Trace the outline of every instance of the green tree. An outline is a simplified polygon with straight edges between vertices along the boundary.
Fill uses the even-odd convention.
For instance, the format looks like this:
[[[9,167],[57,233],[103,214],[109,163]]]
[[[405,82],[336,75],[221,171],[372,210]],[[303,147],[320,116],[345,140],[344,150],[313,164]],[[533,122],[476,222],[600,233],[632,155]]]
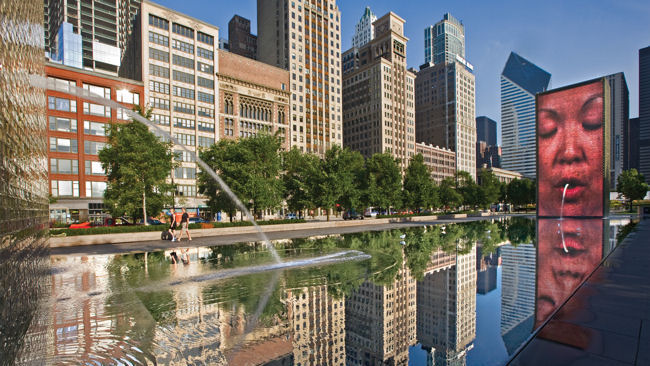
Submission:
[[[421,154],[417,154],[411,159],[404,178],[403,197],[404,205],[414,210],[420,212],[421,208],[425,208],[438,206],[438,193],[435,185],[431,179],[430,173],[424,162],[423,158]]]
[[[456,183],[454,179],[449,177],[442,180],[439,187],[439,195],[441,204],[445,207],[445,210],[458,208],[462,204],[463,200],[463,196],[456,190]]]
[[[635,169],[631,169],[622,172],[617,179],[618,198],[625,197],[628,203],[630,212],[632,209],[632,204],[633,200],[639,200],[644,198],[649,188],[645,180],[644,176]]]
[[[382,208],[397,207],[401,204],[402,179],[401,172],[396,160],[388,153],[377,153],[366,161],[367,200],[370,205]]]
[[[482,192],[480,188],[476,183],[473,177],[468,172],[464,171],[458,171],[456,174],[456,189],[458,193],[462,196],[462,203],[469,206],[473,208],[481,204],[484,199],[482,197]]]
[[[321,172],[321,163],[319,159],[316,155],[307,153],[301,153],[295,146],[293,149],[283,154],[283,171],[284,169],[283,179],[285,190],[285,199],[290,211],[302,211],[308,208],[312,208],[316,207],[316,198],[314,182],[319,176]]]
[[[483,190],[481,206],[484,208],[489,208],[490,205],[497,202],[499,200],[501,193],[501,184],[494,174],[495,173],[485,170],[481,170],[480,175],[480,185],[482,192]]]
[[[137,212],[141,210],[146,225],[147,212],[159,212],[168,200],[173,186],[165,182],[173,167],[172,144],[163,142],[143,124],[134,120],[125,124],[114,124],[110,126],[108,133],[108,146],[99,152],[99,158],[107,176],[107,186],[104,198],[104,202],[113,216],[117,216],[127,213],[138,217]],[[151,108],[145,111],[140,105],[133,110],[148,119],[151,115]]]
[[[360,194],[358,186],[358,174],[363,168],[363,158],[359,152],[354,151],[334,145],[331,149],[326,152],[325,159],[321,161],[321,165],[320,174],[314,178],[314,184],[316,185],[312,191],[315,195],[314,200],[318,206],[326,209],[327,213],[327,220],[330,221],[330,209],[333,209],[338,202],[350,208],[357,208],[360,204]]]
[[[200,158],[216,171],[233,192],[251,212],[261,218],[263,210],[276,208],[281,204],[283,188],[282,182],[279,178],[281,163],[279,152],[280,142],[277,137],[266,134],[261,134],[256,136],[235,140],[224,139],[213,145],[208,149],[200,152]],[[236,208],[232,201],[223,191],[207,172],[202,171],[199,175],[199,190],[209,198],[208,205],[214,210],[225,210],[230,214],[231,220]]]
[[[535,201],[536,194],[535,183],[528,179],[514,179],[508,184],[507,193],[508,198],[510,203],[516,206],[525,206],[527,211],[527,204],[536,202]]]

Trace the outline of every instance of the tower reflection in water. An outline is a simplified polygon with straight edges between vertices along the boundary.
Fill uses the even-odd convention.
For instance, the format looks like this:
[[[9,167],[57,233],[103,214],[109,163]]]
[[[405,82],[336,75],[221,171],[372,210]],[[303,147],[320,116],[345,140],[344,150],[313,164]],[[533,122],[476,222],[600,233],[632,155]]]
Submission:
[[[536,328],[543,325],[565,302],[595,269],[603,257],[605,241],[609,242],[609,236],[605,234],[609,227],[608,220],[596,219],[581,219],[565,218],[561,220],[553,219],[538,219],[538,256],[535,324]],[[556,320],[558,316],[570,316],[574,314],[587,312],[583,297],[575,297],[563,307],[559,311],[540,331],[539,337],[551,340],[584,349],[588,346],[592,338],[585,328]]]

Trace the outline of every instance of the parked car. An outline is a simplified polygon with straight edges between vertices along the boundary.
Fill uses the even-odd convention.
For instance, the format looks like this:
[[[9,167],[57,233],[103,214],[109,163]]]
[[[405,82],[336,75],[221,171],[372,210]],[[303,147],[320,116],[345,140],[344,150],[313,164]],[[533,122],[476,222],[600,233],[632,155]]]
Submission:
[[[104,221],[103,226],[126,226],[133,225],[127,218],[123,217],[119,217],[115,218],[108,217],[103,219],[105,220]]]
[[[346,220],[353,220],[357,219],[362,220],[364,219],[364,216],[354,210],[348,210],[343,213],[343,219]]]
[[[210,222],[200,217],[190,217],[189,219],[189,223],[191,224],[198,223],[206,223]]]
[[[285,215],[285,219],[290,220],[294,220],[298,219],[297,215],[294,213],[289,213]]]
[[[367,209],[366,211],[365,209],[364,216],[366,217],[370,217],[375,218],[377,216],[378,212],[376,211],[371,209]]]

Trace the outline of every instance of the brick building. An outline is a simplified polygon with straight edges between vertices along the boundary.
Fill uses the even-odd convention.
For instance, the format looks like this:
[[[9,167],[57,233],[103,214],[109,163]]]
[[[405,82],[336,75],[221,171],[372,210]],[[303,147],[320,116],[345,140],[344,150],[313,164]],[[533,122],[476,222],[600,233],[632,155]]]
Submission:
[[[289,150],[289,106],[291,94],[288,87],[290,81],[289,71],[229,52],[221,51],[218,56],[219,70],[216,75],[219,89],[219,103],[221,107],[218,114],[220,131],[219,135],[223,138],[252,137],[262,130],[274,135],[278,130],[282,140],[282,149]]]
[[[48,103],[47,108],[49,152],[48,157],[50,193],[57,201],[50,205],[50,220],[64,222],[77,221],[99,221],[103,219],[103,197],[106,186],[106,178],[97,154],[107,144],[106,129],[109,124],[129,120],[121,111],[86,101],[74,95],[74,87],[82,88],[122,104],[129,109],[143,102],[143,84],[139,82],[48,62],[44,66],[48,81],[46,94]]]
[[[424,160],[424,164],[430,169],[431,177],[438,185],[444,178],[454,178],[456,171],[455,159],[456,155],[454,151],[444,148],[423,143],[415,143],[416,150],[416,154],[421,154]]]

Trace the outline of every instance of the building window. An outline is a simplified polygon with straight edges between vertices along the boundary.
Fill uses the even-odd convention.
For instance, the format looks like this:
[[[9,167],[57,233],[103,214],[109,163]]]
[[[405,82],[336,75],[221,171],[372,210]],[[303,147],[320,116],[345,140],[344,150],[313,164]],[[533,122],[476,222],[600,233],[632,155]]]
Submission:
[[[153,32],[149,32],[149,42],[163,46],[168,47],[169,47],[169,38],[166,36]]]
[[[103,197],[106,189],[106,182],[102,182],[86,181],[86,197]]]
[[[112,108],[101,105],[92,103],[84,102],[83,105],[83,113],[87,115],[91,115],[107,117],[111,118],[111,109]]]
[[[207,93],[206,93],[199,91],[198,94],[198,98],[196,98],[200,101],[213,104],[214,102],[214,95]]]
[[[183,145],[194,146],[195,144],[195,135],[176,133],[175,132],[174,137],[178,142],[178,143]]]
[[[78,174],[78,160],[62,159],[56,159],[52,158],[54,159],[50,159],[50,174]]]
[[[187,73],[175,70],[173,70],[173,79],[177,81],[186,83],[190,84],[194,84],[194,75]]]
[[[100,161],[94,161],[86,160],[85,163],[85,174],[87,175],[91,175],[104,176],[105,172]]]
[[[203,121],[198,121],[198,127],[199,131],[209,132],[213,132],[215,131],[215,127],[214,123],[207,122]]]
[[[165,51],[163,51],[153,48],[149,47],[149,58],[155,60],[167,63],[169,62],[169,53]]]
[[[214,109],[203,107],[198,107],[198,115],[201,116],[205,117],[214,118]]]
[[[207,64],[197,61],[197,67],[198,71],[205,73],[212,74],[214,71],[214,67],[211,65]]]
[[[107,136],[108,124],[99,122],[84,121],[84,134],[96,136]]]
[[[165,110],[169,110],[170,108],[169,100],[163,98],[151,97],[149,99],[151,104],[153,108],[156,108]]]
[[[200,47],[197,47],[197,56],[208,59],[212,60],[214,59],[214,55],[213,51],[208,50]]]
[[[184,57],[179,55],[173,54],[172,57],[172,61],[174,65],[177,65],[186,68],[194,69],[194,60],[189,58]]]
[[[175,86],[173,86],[173,95],[176,96],[189,99],[194,99],[194,90],[186,88]]]
[[[54,131],[69,132],[77,132],[77,120],[73,119],[57,117],[49,116],[49,126],[50,130]]]
[[[191,44],[181,41],[174,39],[172,41],[172,48],[191,54],[194,54],[194,46]]]
[[[102,97],[108,99],[110,99],[110,88],[108,87],[94,86],[96,85],[86,84],[84,83],[82,88],[88,91],[94,95]]]
[[[192,185],[177,185],[177,187],[176,187],[178,195],[185,197],[195,197],[196,195],[197,189],[196,191],[196,186]]]
[[[175,150],[174,153],[174,158],[176,161],[185,162],[194,162],[195,160],[194,154],[191,152],[186,151],[182,150]]]
[[[48,96],[48,108],[51,110],[55,110],[67,112],[77,112],[76,106],[77,108],[76,100],[71,100],[63,98]]]
[[[160,28],[166,30],[170,29],[169,28],[169,21],[163,18],[156,16],[152,14],[149,14],[149,25]]]
[[[178,102],[174,102],[174,111],[177,112],[189,114],[194,114],[195,109],[193,104],[184,103]]]
[[[100,151],[106,147],[106,143],[102,142],[90,141],[84,141],[84,152],[85,154],[94,155],[98,155]]]
[[[176,168],[175,169],[175,178],[184,179],[196,179],[196,169],[192,167],[178,167]]]
[[[70,181],[52,180],[51,185],[52,197],[79,197],[79,181]]]
[[[199,86],[207,88],[214,89],[214,82],[213,80],[204,78],[199,76],[198,78],[197,76],[197,83]]]
[[[176,117],[174,117],[174,127],[180,128],[193,129],[195,128],[195,121],[191,119],[182,118]]]
[[[169,69],[168,67],[164,67],[153,64],[149,64],[149,71],[150,75],[151,75],[163,78],[169,78]]]
[[[169,95],[169,84],[156,81],[150,80],[149,85],[149,90],[155,92]]]
[[[131,92],[127,90],[123,89],[118,89],[116,92],[118,102],[137,105],[139,104],[139,93]]]
[[[53,77],[47,77],[47,89],[59,91],[68,93],[73,91],[76,85],[77,84],[73,81],[66,80]]]
[[[176,23],[172,23],[172,32],[179,35],[189,38],[194,39],[194,30],[190,28]]]
[[[214,138],[210,137],[200,136],[198,136],[198,143],[199,147],[203,147],[207,148],[214,144]]]
[[[78,143],[76,139],[68,139],[62,138],[50,137],[50,151],[55,152],[63,152],[78,153]]]
[[[197,32],[197,41],[210,45],[214,45],[214,37],[210,35],[201,32]]]

